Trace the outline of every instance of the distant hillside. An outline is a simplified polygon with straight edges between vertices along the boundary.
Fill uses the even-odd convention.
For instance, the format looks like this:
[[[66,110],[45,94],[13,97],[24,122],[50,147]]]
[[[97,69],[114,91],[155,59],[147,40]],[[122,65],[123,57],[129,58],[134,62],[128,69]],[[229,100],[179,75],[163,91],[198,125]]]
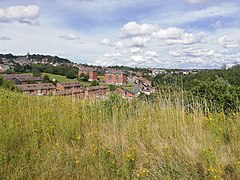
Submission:
[[[50,62],[57,63],[55,62],[60,63],[71,63],[71,61],[67,59],[56,56],[45,55],[33,54],[29,56],[31,57],[31,59],[41,60],[45,58],[48,58],[49,62]]]
[[[31,59],[36,59],[34,60],[40,61],[45,58],[47,58],[49,62],[56,63],[71,63],[71,61],[67,59],[56,56],[47,55],[33,54],[31,55],[30,56]],[[20,57],[24,57],[25,56],[14,55],[10,53],[11,54],[0,54],[0,60],[1,58],[12,59],[16,59]]]

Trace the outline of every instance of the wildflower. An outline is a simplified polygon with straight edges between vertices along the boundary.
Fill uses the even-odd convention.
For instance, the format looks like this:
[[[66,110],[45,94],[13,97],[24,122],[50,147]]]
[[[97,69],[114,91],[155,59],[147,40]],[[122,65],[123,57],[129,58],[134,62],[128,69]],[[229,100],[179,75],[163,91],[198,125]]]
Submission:
[[[78,160],[76,160],[76,164],[79,164],[81,162]]]
[[[80,140],[81,138],[80,134],[79,136],[78,134],[76,137],[76,140]]]

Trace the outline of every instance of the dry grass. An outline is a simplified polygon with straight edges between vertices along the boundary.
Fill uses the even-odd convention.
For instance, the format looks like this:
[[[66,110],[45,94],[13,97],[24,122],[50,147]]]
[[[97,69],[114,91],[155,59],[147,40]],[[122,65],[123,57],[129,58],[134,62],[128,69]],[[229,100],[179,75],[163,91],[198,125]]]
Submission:
[[[173,106],[171,102],[160,99],[153,103],[137,100],[129,101],[116,97],[103,101],[80,100],[63,97],[32,97],[0,91],[0,137],[0,179],[122,179],[236,179],[240,179],[240,119],[239,114],[226,116],[222,114],[210,114],[206,117],[201,112],[185,113],[181,107]]]

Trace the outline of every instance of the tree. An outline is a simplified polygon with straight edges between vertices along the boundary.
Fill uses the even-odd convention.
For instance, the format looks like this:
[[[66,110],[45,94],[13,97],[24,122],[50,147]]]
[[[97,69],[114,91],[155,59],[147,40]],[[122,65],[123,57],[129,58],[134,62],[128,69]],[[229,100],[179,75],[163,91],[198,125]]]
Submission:
[[[95,80],[94,79],[91,83],[91,86],[99,86],[99,82]]]
[[[49,77],[48,75],[44,75],[43,78],[43,83],[52,83],[52,82]]]
[[[72,69],[68,71],[67,70],[66,77],[70,79],[74,79],[76,77],[75,74],[74,70]]]
[[[114,85],[109,85],[109,89],[110,91],[114,91],[116,88],[116,86]]]
[[[82,81],[86,81],[84,82],[88,81],[89,77],[89,75],[87,74],[81,73],[79,79]]]
[[[41,71],[39,69],[33,68],[35,69],[32,69],[33,76],[40,77],[41,75]]]
[[[0,86],[2,86],[4,81],[4,80],[2,76],[0,76]]]

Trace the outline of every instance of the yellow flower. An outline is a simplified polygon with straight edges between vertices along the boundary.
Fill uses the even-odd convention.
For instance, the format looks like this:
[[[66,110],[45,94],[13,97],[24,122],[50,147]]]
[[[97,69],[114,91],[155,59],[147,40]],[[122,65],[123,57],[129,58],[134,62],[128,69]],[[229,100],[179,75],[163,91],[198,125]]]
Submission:
[[[78,160],[76,160],[76,164],[79,164],[81,162]]]
[[[80,134],[79,136],[78,134],[76,137],[77,140],[80,140],[81,138]]]

